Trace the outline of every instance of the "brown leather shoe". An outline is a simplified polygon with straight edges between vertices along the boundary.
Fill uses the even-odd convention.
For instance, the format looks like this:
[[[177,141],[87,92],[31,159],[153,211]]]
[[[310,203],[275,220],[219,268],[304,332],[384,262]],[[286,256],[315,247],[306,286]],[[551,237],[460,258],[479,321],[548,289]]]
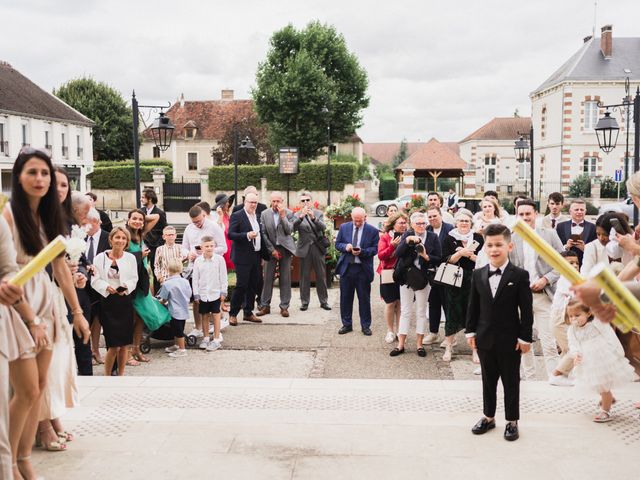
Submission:
[[[256,316],[252,314],[248,316],[246,315],[243,316],[243,321],[251,322],[256,323],[262,323],[262,320],[256,317]]]
[[[284,308],[281,308],[281,316],[284,317],[289,317],[289,314],[288,309]]]
[[[232,326],[236,326],[238,325],[237,318],[236,316],[230,316],[229,319],[229,324]]]
[[[259,317],[265,315],[270,314],[270,307],[261,307],[255,315]]]

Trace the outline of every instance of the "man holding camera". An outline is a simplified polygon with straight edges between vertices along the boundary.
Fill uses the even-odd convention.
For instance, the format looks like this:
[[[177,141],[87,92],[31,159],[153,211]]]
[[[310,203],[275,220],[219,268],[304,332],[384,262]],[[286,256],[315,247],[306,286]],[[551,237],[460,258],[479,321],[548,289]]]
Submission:
[[[300,287],[301,311],[307,310],[310,300],[310,284],[311,270],[315,271],[317,293],[321,306],[325,310],[332,310],[328,303],[328,297],[326,280],[325,259],[328,244],[328,240],[324,235],[325,226],[322,212],[311,205],[312,198],[310,192],[303,192],[300,197],[300,209],[295,216],[293,222],[294,231],[298,231],[298,240],[296,254],[300,259]]]
[[[336,240],[336,249],[342,253],[336,266],[336,272],[340,277],[340,307],[342,326],[338,333],[345,334],[352,331],[352,313],[354,296],[357,291],[358,298],[360,321],[362,331],[364,335],[368,336],[372,334],[370,327],[371,323],[371,313],[370,296],[371,284],[374,278],[373,259],[377,252],[379,233],[375,227],[366,223],[366,211],[360,207],[355,207],[351,214],[352,221],[341,225]]]

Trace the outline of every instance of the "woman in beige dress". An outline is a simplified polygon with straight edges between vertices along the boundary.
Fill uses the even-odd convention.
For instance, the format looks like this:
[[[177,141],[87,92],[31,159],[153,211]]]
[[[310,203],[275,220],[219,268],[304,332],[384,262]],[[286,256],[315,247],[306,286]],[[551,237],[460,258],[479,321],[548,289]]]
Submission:
[[[4,208],[3,215],[12,232],[17,254],[16,259],[19,267],[25,265],[48,243],[66,231],[58,197],[56,180],[50,158],[46,152],[32,148],[22,148],[15,162],[12,173],[12,189],[10,205]],[[36,401],[28,414],[21,433],[17,451],[18,478],[31,479],[36,478],[30,459],[38,422],[42,396],[47,384],[48,371],[52,355],[51,347],[59,332],[57,316],[61,314],[55,286],[46,271],[40,271],[24,285],[25,301],[33,310],[40,322],[46,328],[47,346],[37,354],[35,366],[32,361],[26,366],[22,358],[10,364],[10,375],[12,383],[24,374],[32,378],[33,373],[23,371],[37,368],[38,385],[28,391],[36,394]],[[90,333],[88,324],[78,303],[71,274],[63,255],[52,261],[53,275],[72,311],[74,328],[84,340],[88,341]]]

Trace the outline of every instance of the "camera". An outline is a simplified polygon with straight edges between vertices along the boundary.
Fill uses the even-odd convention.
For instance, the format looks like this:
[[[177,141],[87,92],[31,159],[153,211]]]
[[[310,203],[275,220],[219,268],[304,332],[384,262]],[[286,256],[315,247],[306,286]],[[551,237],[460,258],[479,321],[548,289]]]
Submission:
[[[420,243],[415,246],[415,250],[419,253],[423,253],[425,250],[424,245],[423,245]]]

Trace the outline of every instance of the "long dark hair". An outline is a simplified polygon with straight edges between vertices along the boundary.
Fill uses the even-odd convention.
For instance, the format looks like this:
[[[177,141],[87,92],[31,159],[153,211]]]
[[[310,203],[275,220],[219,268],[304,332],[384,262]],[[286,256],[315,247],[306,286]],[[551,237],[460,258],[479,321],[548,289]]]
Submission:
[[[129,211],[127,220],[126,225],[127,230],[131,233],[131,240],[132,242],[141,244],[143,235],[144,227],[146,220],[146,214],[140,209],[134,209]],[[141,229],[137,230],[133,230],[129,225],[128,220],[136,213],[142,215],[144,221]]]
[[[37,255],[44,247],[40,232],[33,214],[31,211],[29,199],[20,182],[20,176],[26,163],[33,158],[41,160],[47,164],[51,179],[48,191],[40,200],[37,212],[42,227],[49,242],[59,235],[64,235],[66,231],[62,210],[58,196],[56,179],[53,166],[50,157],[43,151],[35,149],[28,149],[20,152],[14,164],[12,172],[12,187],[10,203],[16,227],[19,235],[19,240],[26,253],[32,256]]]
[[[69,189],[66,197],[61,203],[62,210],[64,215],[64,221],[68,224],[74,224],[74,219],[72,209],[71,191],[70,180],[68,172],[61,166],[54,166],[54,173],[60,173],[66,177],[67,183],[69,185]],[[56,181],[57,184],[57,178]]]

